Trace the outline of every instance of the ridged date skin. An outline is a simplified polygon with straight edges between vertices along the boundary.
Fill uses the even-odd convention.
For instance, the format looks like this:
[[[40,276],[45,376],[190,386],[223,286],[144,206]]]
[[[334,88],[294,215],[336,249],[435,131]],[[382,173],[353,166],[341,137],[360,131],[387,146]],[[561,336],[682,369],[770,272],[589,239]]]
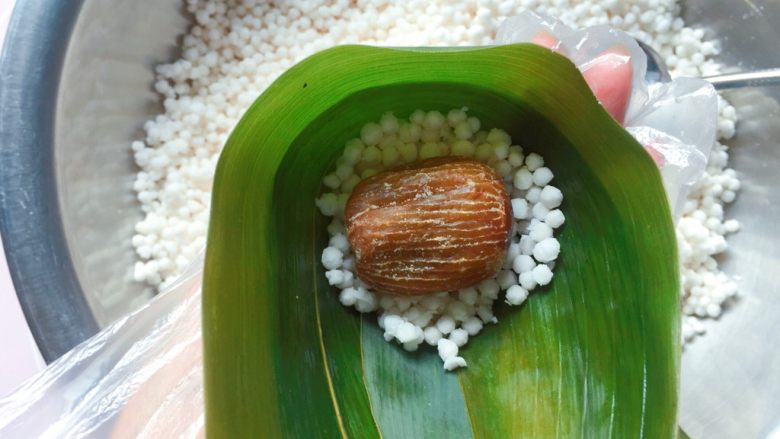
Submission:
[[[509,198],[501,179],[490,167],[480,162],[454,157],[431,159],[392,169],[361,181],[354,189],[347,203],[345,214],[348,239],[356,256],[356,270],[358,278],[377,291],[401,295],[421,295],[469,287],[493,275],[502,267],[510,237],[512,221]]]

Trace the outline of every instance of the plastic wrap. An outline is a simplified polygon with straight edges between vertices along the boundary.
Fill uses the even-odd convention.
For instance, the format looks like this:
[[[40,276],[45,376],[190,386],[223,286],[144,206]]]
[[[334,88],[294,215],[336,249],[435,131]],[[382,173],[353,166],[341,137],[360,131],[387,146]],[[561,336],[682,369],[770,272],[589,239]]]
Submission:
[[[568,57],[579,69],[596,97],[617,122],[621,123],[645,148],[659,166],[675,219],[680,217],[688,192],[704,171],[717,132],[717,94],[713,86],[704,80],[693,78],[677,78],[667,83],[646,84],[647,57],[633,38],[624,32],[607,26],[596,26],[584,29],[571,29],[555,18],[527,11],[517,16],[509,18],[500,26],[497,36],[497,43],[531,42],[546,47]]]
[[[0,401],[0,438],[188,438],[203,437],[202,351],[200,317],[200,285],[202,262],[201,257],[181,278],[141,309],[117,321],[48,366],[45,370]]]
[[[200,311],[200,279],[202,262],[200,258],[181,278],[144,307],[111,325],[52,364],[40,374],[0,401],[0,438],[131,438],[204,437]],[[675,212],[679,214],[688,189],[704,169],[709,150],[715,139],[717,105],[715,91],[704,81],[693,79],[677,79],[670,83],[648,87],[644,82],[646,59],[636,43],[624,33],[605,27],[571,30],[556,20],[531,13],[507,19],[498,35],[498,43],[533,41],[569,56],[583,72],[584,77],[607,110],[644,146],[658,163]]]

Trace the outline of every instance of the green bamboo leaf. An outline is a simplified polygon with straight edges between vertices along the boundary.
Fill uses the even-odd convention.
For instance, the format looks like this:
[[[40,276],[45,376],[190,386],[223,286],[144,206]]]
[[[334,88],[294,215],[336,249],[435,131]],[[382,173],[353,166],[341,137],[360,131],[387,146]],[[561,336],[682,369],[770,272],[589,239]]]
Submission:
[[[497,437],[675,437],[679,356],[678,273],[673,225],[658,171],[639,145],[602,110],[569,60],[530,44],[488,48],[456,49],[386,49],[352,46],[334,48],[311,57],[281,76],[250,108],[232,134],[221,157],[215,178],[203,290],[206,418],[209,437]],[[434,352],[409,353],[385,342],[372,317],[362,317],[342,307],[326,282],[318,257],[327,240],[325,220],[313,206],[324,174],[331,168],[346,140],[356,135],[363,124],[390,110],[401,116],[419,108],[445,110],[466,105],[488,127],[502,127],[526,149],[540,151],[556,172],[557,184],[564,192],[567,223],[560,237],[563,250],[551,288],[532,296],[522,310],[499,309],[499,325],[490,326],[463,350],[470,367],[453,374],[444,372]]]
[[[366,386],[371,395],[376,418],[384,438],[424,438],[443,437],[455,439],[471,437],[471,430],[463,394],[459,385],[456,375],[443,373],[441,360],[433,350],[421,350],[413,353],[409,353],[384,341],[381,329],[372,320],[364,324],[363,339],[364,361],[366,372]]]

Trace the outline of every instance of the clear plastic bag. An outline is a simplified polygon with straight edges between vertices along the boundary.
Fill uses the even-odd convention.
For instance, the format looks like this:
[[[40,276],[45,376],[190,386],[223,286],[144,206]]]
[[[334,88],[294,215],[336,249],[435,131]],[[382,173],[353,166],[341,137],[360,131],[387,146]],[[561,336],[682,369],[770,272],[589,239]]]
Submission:
[[[0,438],[158,438],[177,437],[192,438],[204,436],[200,294],[202,263],[201,257],[180,279],[144,307],[108,327],[55,362],[12,394],[0,400]],[[675,212],[679,214],[688,189],[704,169],[709,150],[715,139],[717,105],[715,92],[709,84],[697,79],[678,79],[668,84],[649,87],[643,81],[646,60],[635,42],[624,33],[603,26],[575,31],[548,17],[527,13],[506,21],[499,32],[498,43],[534,41],[566,54],[581,68],[592,87],[598,86],[600,69],[622,69],[631,62],[630,93],[613,101],[609,109],[649,151],[659,165]],[[611,99],[611,88],[596,89],[596,95]]]
[[[579,30],[571,29],[556,19],[537,13],[526,11],[517,16],[508,18],[500,27],[497,36],[498,43],[532,42],[565,55],[579,68],[595,95],[609,113],[631,133],[647,150],[659,166],[675,219],[680,218],[688,192],[704,171],[717,131],[717,94],[712,85],[703,80],[694,78],[677,78],[667,83],[646,84],[645,79],[647,68],[647,57],[634,39],[622,31],[602,25]]]
[[[184,275],[144,307],[117,321],[51,364],[45,370],[0,401],[0,437],[5,438],[194,438],[204,436],[200,294],[202,256]]]

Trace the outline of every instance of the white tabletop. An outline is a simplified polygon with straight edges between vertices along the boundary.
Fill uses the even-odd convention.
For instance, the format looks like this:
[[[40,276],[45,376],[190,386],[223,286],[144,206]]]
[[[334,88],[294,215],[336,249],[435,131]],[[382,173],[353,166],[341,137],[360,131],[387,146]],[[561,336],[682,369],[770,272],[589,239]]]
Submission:
[[[13,390],[24,380],[45,367],[45,365],[27,325],[15,293],[7,265],[5,254],[2,248],[2,239],[0,239],[0,335],[0,389],[0,397]],[[14,0],[0,0],[0,49],[4,39],[5,32],[14,2]]]

